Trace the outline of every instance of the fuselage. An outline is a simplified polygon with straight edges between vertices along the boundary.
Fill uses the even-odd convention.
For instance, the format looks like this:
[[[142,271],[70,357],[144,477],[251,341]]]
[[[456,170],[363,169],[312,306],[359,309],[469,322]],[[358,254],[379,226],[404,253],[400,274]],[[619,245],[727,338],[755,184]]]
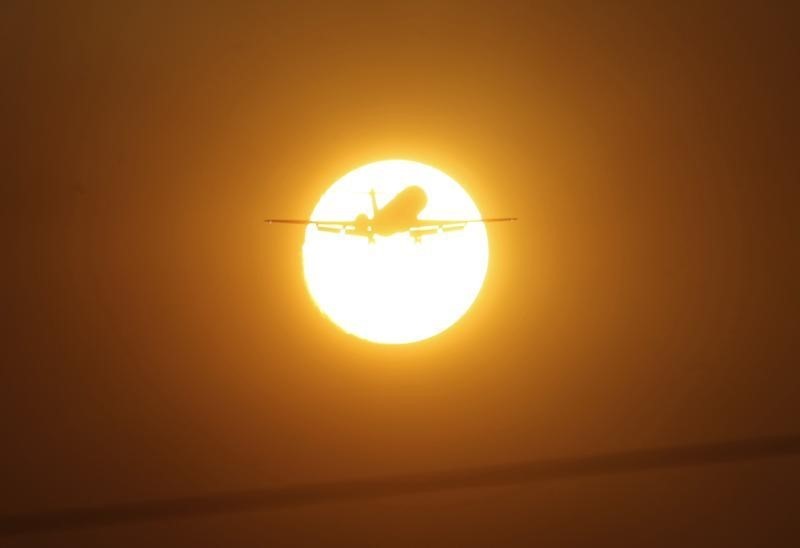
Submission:
[[[427,197],[423,189],[418,186],[411,186],[404,189],[381,209],[377,210],[369,223],[373,234],[384,236],[389,236],[396,233],[406,231],[416,224],[419,214],[427,204]]]

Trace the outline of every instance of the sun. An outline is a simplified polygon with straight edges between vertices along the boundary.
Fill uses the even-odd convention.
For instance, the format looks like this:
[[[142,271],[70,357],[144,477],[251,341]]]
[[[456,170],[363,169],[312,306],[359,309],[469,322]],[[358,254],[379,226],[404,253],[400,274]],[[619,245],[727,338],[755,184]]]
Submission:
[[[488,239],[483,223],[469,223],[461,230],[435,232],[416,239],[406,231],[384,237],[376,235],[371,243],[366,237],[322,231],[312,225],[307,228],[303,248],[304,275],[309,292],[322,313],[347,333],[375,343],[402,344],[424,340],[449,328],[467,312],[481,289],[488,266]],[[322,195],[311,216],[312,220],[354,220],[360,215],[373,216],[370,192],[374,191],[377,208],[382,208],[401,192],[411,186],[421,187],[427,197],[427,203],[418,215],[419,219],[477,219],[481,217],[475,203],[458,183],[440,170],[421,163],[404,160],[386,160],[365,165],[344,175]]]

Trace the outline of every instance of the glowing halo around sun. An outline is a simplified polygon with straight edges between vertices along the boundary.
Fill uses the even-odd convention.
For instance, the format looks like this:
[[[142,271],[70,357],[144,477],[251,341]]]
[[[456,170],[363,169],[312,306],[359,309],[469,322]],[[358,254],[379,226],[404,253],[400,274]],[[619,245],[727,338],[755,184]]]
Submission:
[[[488,239],[483,223],[470,223],[462,230],[425,235],[418,244],[406,231],[387,237],[376,236],[373,245],[364,237],[319,231],[313,224],[307,228],[303,248],[304,275],[309,292],[322,313],[346,332],[372,342],[390,344],[403,344],[427,339],[449,328],[467,312],[481,289],[488,267]],[[311,216],[311,220],[352,220],[362,213],[372,217],[370,190],[376,190],[378,208],[382,207],[407,186],[420,186],[427,195],[427,202],[418,219],[474,219],[482,217],[474,202],[457,182],[439,170],[417,162],[402,160],[386,160],[365,165],[343,176],[322,195]]]

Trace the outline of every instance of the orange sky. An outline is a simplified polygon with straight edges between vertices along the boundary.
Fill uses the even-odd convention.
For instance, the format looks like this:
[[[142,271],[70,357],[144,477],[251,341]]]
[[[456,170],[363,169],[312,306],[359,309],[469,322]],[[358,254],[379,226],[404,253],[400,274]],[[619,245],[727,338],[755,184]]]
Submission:
[[[4,309],[2,512],[182,495],[278,484],[429,470],[800,430],[798,395],[798,90],[796,25],[787,10],[721,6],[552,3],[427,2],[377,5],[372,2],[290,2],[267,6],[148,6],[99,3],[38,5],[9,2],[0,9],[8,159],[3,187]],[[424,497],[74,533],[65,541],[83,546],[151,542],[173,545],[332,544],[478,544],[544,541],[591,545],[620,540],[638,544],[759,543],[765,530],[790,534],[800,479],[795,461],[770,466],[742,465]],[[372,345],[344,334],[318,314],[302,283],[301,230],[263,225],[267,216],[306,217],[329,184],[357,166],[387,157],[430,163],[461,182],[485,215],[518,215],[518,224],[489,229],[491,261],[484,289],[463,321],[437,338],[404,348]]]

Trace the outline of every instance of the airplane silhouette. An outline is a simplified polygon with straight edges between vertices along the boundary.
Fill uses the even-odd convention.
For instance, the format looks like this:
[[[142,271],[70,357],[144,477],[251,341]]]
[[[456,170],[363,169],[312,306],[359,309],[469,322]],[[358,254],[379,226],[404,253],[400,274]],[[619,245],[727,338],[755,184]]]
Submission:
[[[370,191],[373,214],[371,218],[362,213],[353,220],[267,219],[267,223],[277,223],[307,225],[315,225],[319,231],[364,237],[372,244],[376,235],[389,236],[407,231],[418,244],[423,236],[464,229],[469,223],[483,223],[516,221],[515,217],[440,220],[434,219],[419,219],[418,216],[427,203],[427,196],[420,186],[409,186],[402,190],[382,208],[378,208],[375,189]]]

